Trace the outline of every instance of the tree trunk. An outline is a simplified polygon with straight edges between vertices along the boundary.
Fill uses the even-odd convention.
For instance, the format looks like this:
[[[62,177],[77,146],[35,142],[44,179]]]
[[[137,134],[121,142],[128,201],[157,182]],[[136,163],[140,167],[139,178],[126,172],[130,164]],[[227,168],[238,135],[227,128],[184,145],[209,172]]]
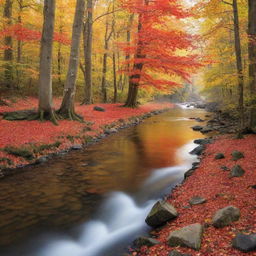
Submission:
[[[76,86],[76,82],[79,64],[79,56],[80,42],[83,25],[83,19],[85,7],[85,0],[77,0],[76,4],[76,8],[73,26],[72,35],[72,40],[69,64],[67,76],[64,89],[64,95],[62,103],[60,108],[58,112],[62,117],[67,118],[71,120],[81,120],[81,117],[75,114],[74,106],[74,102]]]
[[[138,89],[141,76],[140,73],[142,71],[143,67],[143,63],[141,63],[137,62],[139,63],[134,63],[133,68],[134,71],[140,71],[135,74],[131,75],[129,78],[129,86],[128,95],[124,106],[127,107],[137,107],[137,103]],[[146,57],[142,52],[143,52],[143,43],[140,37],[140,33],[142,29],[142,14],[139,15],[138,24],[138,40],[137,47],[135,55],[135,59],[142,59]]]
[[[256,1],[254,0],[248,0],[248,7],[249,5],[248,14],[248,33],[249,41],[248,45],[249,63],[249,81],[250,91],[251,103],[250,118],[250,122],[249,126],[252,127],[250,128],[255,127],[256,121],[254,116],[256,111],[256,109],[254,105],[256,101],[255,97],[256,95]]]
[[[11,36],[6,36],[4,39],[4,44],[6,48],[5,48],[4,52],[5,70],[4,72],[5,84],[7,88],[12,88],[13,86],[13,67],[12,63],[13,59],[13,41]],[[12,23],[12,4],[13,4],[12,0],[6,0],[5,2],[3,16],[6,20],[7,27],[8,25],[9,27]]]
[[[105,50],[103,57],[102,75],[101,89],[102,95],[102,99],[105,104],[107,101],[107,94],[106,81],[107,65],[107,61],[109,46],[109,41],[111,37],[113,32],[113,27],[109,33],[109,27],[108,16],[106,19],[105,29],[104,42],[104,52]]]
[[[84,41],[84,48],[85,68],[84,76],[85,84],[85,91],[84,89],[85,95],[83,103],[84,104],[91,104],[92,102],[92,53],[93,25],[93,0],[87,0],[87,15],[83,33]]]
[[[54,27],[55,15],[55,0],[44,0],[44,21],[41,41],[40,60],[40,66],[39,71],[40,69],[39,82],[39,105],[38,109],[41,119],[47,118],[51,118],[54,123],[57,123],[53,112],[52,103],[52,62],[53,40]]]
[[[235,42],[235,46],[236,62],[237,66],[238,86],[238,95],[239,93],[238,107],[240,116],[241,124],[241,129],[245,128],[244,127],[244,80],[243,71],[242,60],[241,47],[240,36],[239,19],[237,3],[237,0],[233,0],[233,4],[234,22],[234,30]]]
[[[117,81],[116,66],[116,55],[114,51],[113,56],[113,80],[114,92],[113,103],[116,103],[117,101]]]

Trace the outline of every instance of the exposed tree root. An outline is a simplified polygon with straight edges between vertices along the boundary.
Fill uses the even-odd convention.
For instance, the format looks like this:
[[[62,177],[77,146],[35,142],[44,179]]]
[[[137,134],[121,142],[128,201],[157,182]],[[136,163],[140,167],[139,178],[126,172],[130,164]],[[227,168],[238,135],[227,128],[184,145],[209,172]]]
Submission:
[[[69,108],[68,110],[64,110],[60,109],[57,113],[58,113],[59,118],[63,119],[67,119],[73,121],[84,122],[83,117],[79,115],[76,113],[75,112],[73,108]]]

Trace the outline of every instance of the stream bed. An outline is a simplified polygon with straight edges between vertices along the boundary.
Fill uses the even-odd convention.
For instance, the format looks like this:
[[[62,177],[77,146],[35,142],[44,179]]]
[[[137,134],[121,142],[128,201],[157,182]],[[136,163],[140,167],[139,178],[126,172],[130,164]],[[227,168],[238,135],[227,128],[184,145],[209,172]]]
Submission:
[[[137,126],[122,130],[81,151],[73,151],[65,155],[56,157],[46,163],[31,167],[26,167],[19,173],[0,180],[0,256],[121,256],[132,241],[139,235],[145,234],[151,229],[145,225],[144,220],[154,203],[166,194],[183,179],[184,174],[191,166],[192,162],[196,162],[196,157],[188,154],[195,146],[192,140],[203,137],[200,133],[193,131],[190,127],[197,124],[191,117],[199,117],[204,119],[205,111],[180,105],[172,110],[150,118]]]

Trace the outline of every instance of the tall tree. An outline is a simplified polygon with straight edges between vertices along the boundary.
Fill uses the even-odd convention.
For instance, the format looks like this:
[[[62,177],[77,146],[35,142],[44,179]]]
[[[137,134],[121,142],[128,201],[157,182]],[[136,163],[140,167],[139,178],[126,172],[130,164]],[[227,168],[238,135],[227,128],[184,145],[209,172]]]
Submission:
[[[39,78],[39,105],[38,109],[41,120],[45,119],[52,119],[53,123],[57,124],[56,116],[55,115],[52,104],[52,62],[53,40],[54,33],[55,11],[56,4],[55,0],[44,0],[44,19],[42,35],[41,41],[40,60],[40,65],[39,69],[40,73]]]
[[[6,87],[11,88],[13,85],[13,63],[12,65],[13,57],[13,40],[11,35],[6,35],[4,39],[5,48],[4,52],[5,70],[4,74],[5,76],[5,83]],[[5,0],[3,16],[6,21],[7,28],[9,26],[11,26],[12,22],[12,14],[13,0]]]
[[[241,128],[245,127],[244,126],[244,81],[243,68],[242,59],[241,44],[240,35],[239,18],[237,2],[237,0],[233,0],[233,5],[232,3],[234,18],[234,29],[235,45],[236,63],[237,67],[238,85],[238,95],[239,93],[238,107],[240,114],[241,124]]]
[[[162,72],[162,76],[167,75],[178,75],[184,79],[188,79],[192,70],[200,66],[200,65],[194,56],[181,56],[177,54],[177,49],[188,49],[192,47],[192,36],[187,34],[183,31],[179,31],[166,29],[169,24],[162,21],[167,17],[174,17],[177,19],[188,17],[189,15],[188,11],[183,10],[177,0],[169,1],[164,0],[154,1],[144,0],[136,1],[138,0],[131,1],[125,0],[123,6],[133,13],[137,13],[138,18],[136,38],[130,46],[128,45],[124,50],[134,56],[126,61],[131,64],[130,70],[126,70],[126,72],[129,76],[129,89],[126,101],[125,106],[130,107],[136,107],[139,87],[144,86],[152,86],[158,89],[163,89],[169,87],[178,86],[178,83],[165,79],[158,78]],[[155,73],[158,73],[158,77]]]
[[[248,34],[249,40],[248,40],[249,66],[249,80],[250,90],[251,100],[251,104],[254,104],[256,95],[256,1],[254,0],[248,0]],[[252,107],[250,115],[250,127],[256,126],[255,125],[255,118],[253,117],[255,114],[255,107]]]
[[[109,42],[112,36],[113,32],[113,26],[110,27],[109,22],[109,16],[107,16],[106,19],[105,25],[104,44],[104,50],[102,66],[102,74],[101,85],[101,89],[102,99],[105,104],[107,101],[107,90],[106,85],[107,63],[108,54],[109,46]],[[110,4],[109,6],[108,10],[109,12]]]
[[[84,56],[85,60],[84,75],[85,85],[84,90],[85,94],[83,102],[83,104],[91,104],[92,102],[92,49],[93,29],[93,0],[87,0],[86,17],[86,21],[84,27],[83,35],[84,41]]]
[[[82,120],[75,112],[74,106],[74,102],[76,86],[76,82],[78,70],[79,62],[79,57],[80,41],[82,32],[83,24],[83,19],[85,7],[85,0],[77,0],[72,33],[72,40],[70,56],[69,65],[67,76],[64,89],[64,95],[62,103],[60,108],[58,112],[62,117],[67,118],[71,120]]]

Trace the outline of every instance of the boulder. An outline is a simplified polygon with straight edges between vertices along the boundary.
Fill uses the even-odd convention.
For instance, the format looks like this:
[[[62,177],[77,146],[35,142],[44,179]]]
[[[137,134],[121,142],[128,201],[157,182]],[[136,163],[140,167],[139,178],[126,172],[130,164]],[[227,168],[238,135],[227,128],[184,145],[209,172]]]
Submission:
[[[165,201],[158,201],[153,207],[150,212],[146,218],[145,222],[150,226],[153,227],[157,227],[162,225],[166,223],[166,222],[175,218],[179,215],[178,214],[175,208],[169,203]]]
[[[247,235],[243,234],[239,234],[233,239],[232,243],[233,247],[243,252],[248,252],[256,250],[256,233],[254,234]]]
[[[235,161],[240,160],[238,159],[244,158],[244,154],[242,152],[238,151],[233,151],[231,155],[232,155],[232,160]]]
[[[205,148],[204,145],[199,145],[201,146],[198,146],[189,153],[193,155],[198,155],[198,156],[202,154]]]
[[[205,203],[207,200],[206,199],[199,196],[196,196],[192,197],[189,201],[190,205],[196,205]]]
[[[227,226],[233,222],[238,221],[240,217],[240,210],[236,207],[232,206],[228,206],[226,207],[221,209],[216,212],[212,220],[213,226],[217,228],[221,228]]]
[[[158,240],[152,238],[141,236],[142,237],[138,237],[133,243],[135,247],[139,248],[143,246],[147,246],[150,247],[160,243]]]
[[[174,231],[169,234],[168,241],[169,246],[174,247],[179,246],[191,248],[195,250],[199,250],[201,246],[201,241],[203,233],[203,227],[201,224],[197,223],[185,227],[181,229]]]
[[[218,160],[226,158],[224,157],[226,156],[222,153],[217,153],[215,156],[215,160]]]
[[[231,179],[233,177],[241,177],[243,176],[245,172],[240,165],[235,165],[231,170],[230,175]]]
[[[93,109],[93,110],[103,112],[105,112],[105,109],[104,108],[99,106],[95,106]]]
[[[195,131],[200,131],[204,128],[201,126],[194,126],[191,128]]]
[[[204,138],[206,139],[198,139],[194,140],[194,143],[197,144],[202,145],[211,144],[212,142],[212,140],[208,138]]]
[[[190,254],[184,254],[179,252],[175,250],[174,250],[170,252],[168,256],[193,256]]]

